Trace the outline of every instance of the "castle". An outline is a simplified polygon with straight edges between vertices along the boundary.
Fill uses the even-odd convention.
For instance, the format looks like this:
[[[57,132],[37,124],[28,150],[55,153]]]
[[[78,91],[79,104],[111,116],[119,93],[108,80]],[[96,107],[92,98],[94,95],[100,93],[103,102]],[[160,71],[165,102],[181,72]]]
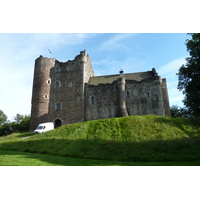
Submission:
[[[117,75],[99,76],[94,76],[94,73],[89,55],[87,55],[85,50],[84,50],[72,60],[68,60],[67,62],[60,62],[53,58],[48,58],[41,56],[35,60],[35,64],[34,77],[33,82],[32,101],[30,131],[33,131],[40,123],[47,122],[54,122],[54,126],[58,127],[63,125],[92,120],[107,118],[119,117],[133,115],[155,115],[170,116],[169,102],[167,88],[166,79],[163,79],[159,76],[154,68],[150,71],[124,74],[122,70]]]

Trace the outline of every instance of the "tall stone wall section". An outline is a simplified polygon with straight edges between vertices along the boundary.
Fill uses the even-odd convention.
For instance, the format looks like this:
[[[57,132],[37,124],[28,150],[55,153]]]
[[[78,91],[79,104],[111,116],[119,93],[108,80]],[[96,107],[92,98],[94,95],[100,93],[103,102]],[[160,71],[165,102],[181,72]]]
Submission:
[[[166,79],[164,79],[166,78],[162,79],[162,91],[163,101],[165,113],[166,116],[171,117],[170,107],[169,102],[168,92]]]
[[[108,118],[116,117],[117,113],[117,92],[116,85],[110,84],[99,84],[98,86],[86,84],[85,91],[85,121],[92,120]]]
[[[160,77],[156,77],[148,80],[145,80],[141,82],[137,82],[132,80],[127,80],[126,83],[126,92],[127,96],[126,100],[127,104],[127,108],[129,115],[165,115],[163,107],[163,102],[161,86],[161,81]]]
[[[62,125],[80,122],[84,122],[84,84],[90,77],[94,75],[89,57],[87,56],[85,51],[81,51],[80,55],[76,56],[74,60],[63,63],[57,61],[54,68],[51,69],[50,75],[52,82],[51,87],[51,91],[50,95],[51,97],[49,107],[49,121],[53,121],[60,120]],[[57,110],[57,104],[60,104],[61,108]]]
[[[46,58],[41,56],[35,61],[34,77],[33,80],[32,100],[31,114],[30,129],[32,132],[40,123],[47,122],[48,120],[49,110],[50,90],[51,81],[50,76],[50,69],[54,67],[55,63],[55,59]]]

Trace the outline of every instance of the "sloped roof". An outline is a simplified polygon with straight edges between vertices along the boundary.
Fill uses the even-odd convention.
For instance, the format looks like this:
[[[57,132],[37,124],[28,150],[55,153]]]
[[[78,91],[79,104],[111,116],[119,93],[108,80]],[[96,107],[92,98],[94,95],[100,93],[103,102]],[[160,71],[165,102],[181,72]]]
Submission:
[[[123,74],[121,77],[120,74],[112,75],[102,76],[90,77],[90,79],[88,83],[90,85],[107,84],[107,83],[111,84],[112,82],[117,80],[118,78],[122,77],[126,79],[127,80],[134,80],[139,82],[146,79],[153,77],[155,76],[153,75],[152,71],[147,71],[147,72],[131,73]]]

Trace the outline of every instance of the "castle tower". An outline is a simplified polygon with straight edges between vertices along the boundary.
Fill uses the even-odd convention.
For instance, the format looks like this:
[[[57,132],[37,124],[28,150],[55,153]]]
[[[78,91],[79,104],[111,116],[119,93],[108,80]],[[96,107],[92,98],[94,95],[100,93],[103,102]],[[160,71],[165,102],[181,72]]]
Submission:
[[[169,102],[168,92],[167,87],[166,79],[164,79],[166,78],[162,79],[162,86],[161,84],[162,89],[163,103],[164,104],[165,116],[171,117],[170,107]]]
[[[48,113],[50,94],[50,87],[51,83],[50,74],[50,70],[55,64],[55,59],[47,58],[40,56],[40,57],[36,59],[35,63],[34,76],[33,82],[32,99],[31,117],[30,126],[30,131],[33,131],[38,125],[39,124],[44,122],[48,122]]]
[[[117,91],[118,103],[118,111],[117,113],[118,117],[123,117],[128,116],[128,114],[126,106],[126,101],[125,86],[125,78],[119,78],[117,81],[117,89],[118,93]],[[120,74],[122,77],[121,73]]]
[[[51,85],[50,92],[49,115],[49,121],[54,122],[55,127],[68,124],[80,122],[84,122],[84,106],[85,100],[84,95],[85,85],[88,81],[91,76],[94,76],[90,59],[85,50],[80,52],[80,54],[75,57],[74,60],[69,60],[66,62],[60,62],[56,60],[55,67],[50,69],[50,75],[52,83]]]

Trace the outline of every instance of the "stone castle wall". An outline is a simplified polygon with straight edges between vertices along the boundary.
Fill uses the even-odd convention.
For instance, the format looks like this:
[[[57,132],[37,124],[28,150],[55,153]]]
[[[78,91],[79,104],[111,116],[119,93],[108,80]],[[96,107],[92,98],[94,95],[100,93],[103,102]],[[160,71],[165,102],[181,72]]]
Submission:
[[[91,120],[109,118],[126,116],[131,115],[147,115],[149,114],[170,116],[169,103],[166,80],[160,78],[153,67],[152,71],[127,74],[120,74],[107,76],[95,77],[91,62],[89,57],[84,50],[72,60],[63,63],[53,59],[40,57],[36,60],[33,85],[31,120],[31,126],[30,130],[34,130],[39,123],[48,122],[54,122],[55,127],[62,125],[86,121]]]
[[[49,106],[49,121],[54,121],[58,119],[62,121],[62,124],[69,124],[79,122],[84,122],[84,83],[88,81],[90,77],[94,75],[89,57],[84,50],[72,61],[67,61],[66,63],[62,63],[57,61],[55,67],[51,69],[50,77],[52,81],[51,88],[51,92],[50,94],[51,98]],[[58,103],[62,106],[59,110],[56,108]]]
[[[97,86],[93,85],[86,85],[85,90],[85,121],[92,120],[108,118],[116,117],[117,113],[117,102],[116,89],[115,85],[109,84],[101,84]]]
[[[127,80],[126,88],[127,92],[127,108],[129,115],[165,115],[163,108],[163,100],[162,95],[160,77],[156,77],[151,80],[149,80],[140,82],[136,82],[131,80]]]
[[[40,56],[35,62],[34,76],[33,81],[32,100],[31,117],[30,126],[32,131],[39,123],[43,123],[48,121],[49,110],[50,90],[51,80],[49,76],[50,72],[50,69],[54,67],[55,63],[55,59],[43,58],[45,57]]]
[[[140,82],[135,81],[131,80],[124,80],[124,86],[120,86],[125,88],[119,90],[119,80],[119,79],[111,84],[87,85],[86,84],[85,101],[85,119],[88,120],[101,119],[106,118],[119,117],[131,115],[165,115],[165,112],[163,104],[162,87],[162,83],[160,77],[156,77],[151,80]]]

